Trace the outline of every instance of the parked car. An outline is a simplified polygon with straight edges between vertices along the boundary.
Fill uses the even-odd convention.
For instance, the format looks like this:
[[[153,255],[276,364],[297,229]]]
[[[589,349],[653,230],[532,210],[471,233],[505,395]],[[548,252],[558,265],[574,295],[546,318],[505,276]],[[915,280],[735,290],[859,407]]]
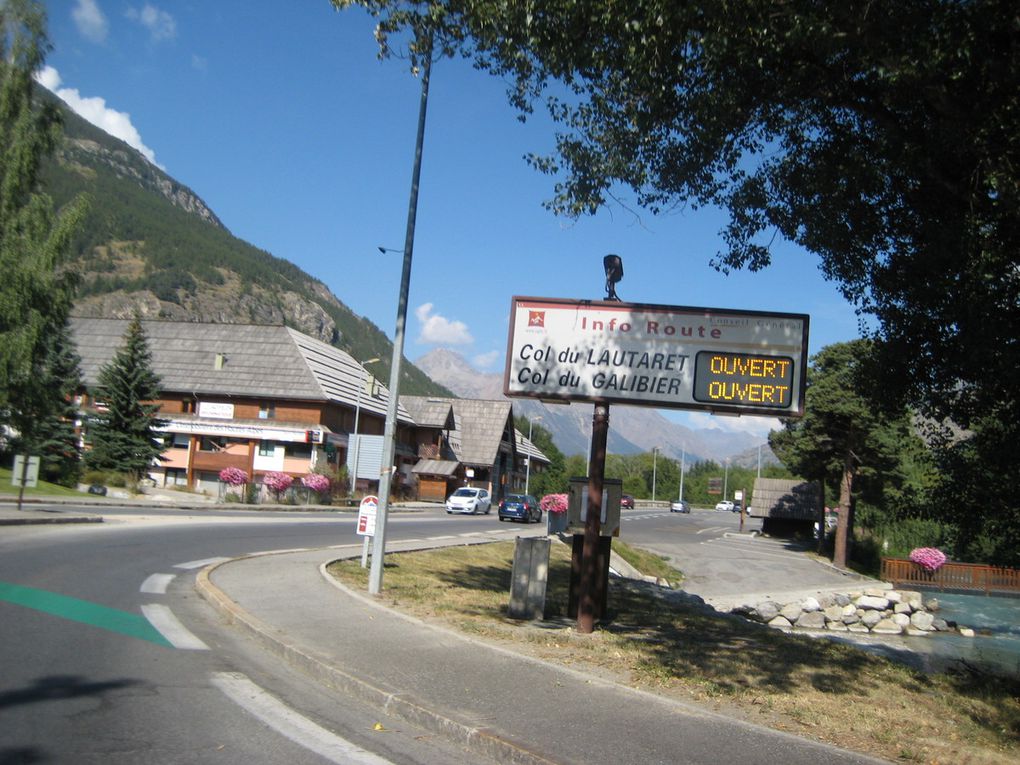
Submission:
[[[470,487],[463,487],[456,490],[446,501],[446,510],[447,514],[456,513],[483,513],[488,514],[491,510],[491,496],[487,490]]]
[[[621,498],[621,508],[626,509],[633,509],[635,506],[635,502],[632,496],[627,494],[623,494]]]
[[[508,520],[512,521],[519,520],[526,523],[531,521],[538,522],[542,521],[542,511],[537,498],[531,495],[517,494],[510,494],[500,501],[498,508],[498,516],[500,521]]]
[[[736,508],[734,502],[730,500],[724,500],[716,504],[715,509],[717,511],[728,511],[733,512]]]
[[[689,504],[685,501],[682,500],[672,501],[670,508],[671,512],[687,513],[691,512]]]

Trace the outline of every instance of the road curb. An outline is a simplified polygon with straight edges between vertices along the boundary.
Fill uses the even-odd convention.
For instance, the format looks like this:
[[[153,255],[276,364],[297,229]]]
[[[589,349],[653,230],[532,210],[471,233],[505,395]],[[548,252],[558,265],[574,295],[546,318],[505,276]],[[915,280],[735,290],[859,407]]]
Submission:
[[[244,610],[211,581],[211,575],[218,567],[245,558],[237,558],[209,566],[198,572],[195,586],[198,593],[225,618],[262,647],[318,681],[396,715],[431,732],[439,734],[472,751],[508,765],[556,765],[552,761],[492,731],[455,720],[406,695],[382,689],[365,680],[337,668],[321,657],[315,655],[289,641],[286,637]]]

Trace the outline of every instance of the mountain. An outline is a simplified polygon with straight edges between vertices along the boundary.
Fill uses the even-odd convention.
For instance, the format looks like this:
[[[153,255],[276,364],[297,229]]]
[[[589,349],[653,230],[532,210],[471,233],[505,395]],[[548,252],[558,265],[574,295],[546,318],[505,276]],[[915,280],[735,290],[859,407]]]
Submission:
[[[42,174],[42,186],[58,206],[84,192],[91,197],[91,210],[74,244],[81,282],[73,313],[85,317],[128,318],[137,310],[143,317],[187,321],[287,325],[343,349],[359,360],[375,356],[382,360],[372,369],[382,380],[388,380],[393,343],[375,324],[355,314],[321,282],[290,263],[233,236],[204,201],[187,186],[158,169],[134,149],[77,116],[51,93],[38,87],[39,98],[53,100],[61,109],[64,121],[64,139]],[[402,365],[401,392],[420,395],[452,395],[408,362]]]
[[[711,459],[720,462],[726,458],[747,460],[752,453],[755,465],[761,439],[751,434],[713,429],[695,430],[668,420],[655,408],[614,405],[610,410],[609,452],[620,454],[631,454],[649,451],[658,446],[662,453],[679,461],[684,453],[688,462]],[[514,398],[515,412],[535,420],[541,416],[541,425],[551,432],[557,447],[566,454],[586,454],[590,451],[592,405],[577,403],[568,405],[548,404],[532,399]],[[446,349],[436,349],[415,360],[415,365],[436,382],[463,397],[495,399],[503,398],[503,378],[501,374],[478,372],[459,353]],[[765,454],[775,461],[766,443],[762,450],[764,465]]]

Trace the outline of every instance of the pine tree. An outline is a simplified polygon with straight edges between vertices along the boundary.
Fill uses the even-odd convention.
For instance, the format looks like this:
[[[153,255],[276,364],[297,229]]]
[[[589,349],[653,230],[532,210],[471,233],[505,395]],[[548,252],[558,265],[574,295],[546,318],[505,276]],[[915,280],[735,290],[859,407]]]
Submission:
[[[106,409],[95,414],[88,423],[87,436],[91,449],[86,455],[86,464],[91,470],[124,472],[138,479],[144,475],[154,460],[158,460],[163,450],[162,440],[155,430],[165,425],[165,421],[157,417],[158,404],[152,403],[158,397],[160,381],[152,368],[152,357],[140,318],[137,313],[127,328],[123,346],[109,363],[99,371],[97,398],[105,403]]]
[[[10,406],[0,415],[0,421],[10,426],[15,435],[11,444],[17,453],[41,456],[41,479],[72,486],[79,476],[81,452],[76,424],[79,414],[75,398],[84,388],[80,364],[69,329],[66,323],[44,334],[42,342],[44,352],[33,359],[31,376],[14,384],[9,391]]]
[[[76,280],[73,272],[62,267],[73,236],[87,208],[83,196],[55,216],[51,199],[38,191],[39,165],[59,141],[59,116],[55,105],[39,103],[35,98],[33,75],[41,66],[50,47],[45,34],[46,16],[40,4],[26,0],[6,0],[0,4],[0,273],[4,274],[0,286],[0,405],[6,405],[11,387],[30,379],[34,360],[44,353],[45,334],[62,323],[69,309]]]

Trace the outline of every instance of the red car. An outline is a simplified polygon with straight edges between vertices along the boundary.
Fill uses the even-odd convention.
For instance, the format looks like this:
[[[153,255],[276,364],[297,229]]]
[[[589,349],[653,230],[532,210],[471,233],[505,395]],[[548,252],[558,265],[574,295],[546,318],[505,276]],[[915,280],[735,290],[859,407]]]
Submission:
[[[627,494],[623,494],[621,498],[621,508],[628,509],[633,509],[635,506],[635,502],[632,496]]]

